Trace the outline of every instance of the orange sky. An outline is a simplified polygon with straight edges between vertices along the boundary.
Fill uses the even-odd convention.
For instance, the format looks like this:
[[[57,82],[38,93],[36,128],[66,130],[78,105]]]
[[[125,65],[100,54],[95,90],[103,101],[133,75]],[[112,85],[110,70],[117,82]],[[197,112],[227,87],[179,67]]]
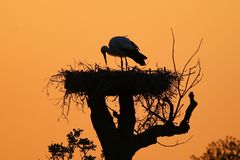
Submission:
[[[99,51],[101,45],[107,44],[109,39],[116,35],[127,35],[138,44],[141,50],[148,58],[149,62],[148,67],[154,67],[157,62],[159,66],[165,66],[171,69],[171,46],[172,42],[170,28],[174,29],[176,40],[176,55],[177,63],[181,66],[196,48],[200,39],[204,38],[202,47],[198,55],[201,60],[204,76],[203,81],[193,90],[199,103],[191,119],[191,129],[188,134],[164,139],[164,143],[174,143],[178,140],[183,141],[192,136],[192,140],[185,144],[171,148],[164,148],[156,144],[141,150],[135,155],[134,160],[159,159],[173,160],[180,159],[188,159],[191,154],[201,154],[209,142],[230,135],[240,138],[240,127],[238,127],[240,107],[239,105],[240,75],[239,71],[240,67],[239,59],[240,47],[240,2],[236,0],[204,0],[198,1],[186,0],[182,1],[176,0],[166,1],[150,0],[146,1],[132,0],[113,1],[107,0],[96,1],[66,0],[9,0],[0,2],[0,52],[1,56],[0,63],[1,75],[0,86],[1,90],[0,95],[0,124],[2,128],[0,135],[0,151],[1,159],[9,160],[18,159],[31,160],[46,159],[47,145],[53,142],[59,142],[64,140],[66,134],[73,128],[82,127],[85,131],[85,135],[97,139],[91,124],[87,107],[84,114],[73,106],[70,113],[68,125],[64,119],[58,123],[57,119],[61,112],[55,101],[48,99],[60,97],[57,92],[52,93],[50,97],[46,97],[46,92],[42,91],[46,83],[45,79],[56,73],[60,69],[74,63],[74,59],[89,63],[104,63],[103,58]],[[112,62],[111,66],[115,67],[115,59],[109,57],[107,61]]]

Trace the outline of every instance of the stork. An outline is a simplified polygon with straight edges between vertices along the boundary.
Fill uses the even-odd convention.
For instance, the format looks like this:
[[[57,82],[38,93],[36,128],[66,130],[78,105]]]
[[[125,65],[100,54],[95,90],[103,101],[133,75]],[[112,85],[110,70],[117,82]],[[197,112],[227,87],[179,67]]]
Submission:
[[[109,42],[109,47],[104,45],[104,46],[101,47],[101,51],[104,57],[104,59],[107,66],[107,64],[106,53],[110,54],[108,55],[116,56],[121,58],[121,67],[123,71],[123,63],[122,59],[124,56],[126,63],[126,70],[128,65],[126,57],[128,57],[134,60],[134,61],[142,66],[147,64],[143,61],[148,58],[147,57],[141,53],[139,52],[139,48],[136,44],[126,37],[124,36],[115,36],[117,37],[113,37]]]

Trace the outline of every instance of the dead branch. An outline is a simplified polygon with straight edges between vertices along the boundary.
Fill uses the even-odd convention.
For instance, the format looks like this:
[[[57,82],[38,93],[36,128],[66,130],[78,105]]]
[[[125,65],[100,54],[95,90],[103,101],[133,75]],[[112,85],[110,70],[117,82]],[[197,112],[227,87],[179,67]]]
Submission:
[[[199,51],[201,47],[203,39],[201,39],[197,48],[184,65],[183,69],[182,70],[179,75],[179,78],[177,82],[177,85],[175,86],[178,93],[177,102],[175,108],[174,106],[175,110],[173,116],[173,120],[175,119],[181,110],[183,105],[182,104],[182,100],[187,93],[202,80],[203,75],[202,72],[199,57],[197,62],[195,65],[188,67],[190,63]],[[173,63],[174,71],[177,72],[175,57],[175,37],[173,31],[171,27],[172,39],[173,39],[172,46],[172,59]]]
[[[164,147],[173,147],[184,144],[191,140],[193,136],[192,136],[186,140],[182,142],[180,142],[177,140],[178,141],[174,144],[170,145],[166,145],[159,142],[157,142],[158,144]]]
[[[173,39],[172,46],[172,58],[174,69],[174,70],[177,74],[177,71],[175,59],[175,38],[174,33],[172,28],[171,27],[172,39]]]

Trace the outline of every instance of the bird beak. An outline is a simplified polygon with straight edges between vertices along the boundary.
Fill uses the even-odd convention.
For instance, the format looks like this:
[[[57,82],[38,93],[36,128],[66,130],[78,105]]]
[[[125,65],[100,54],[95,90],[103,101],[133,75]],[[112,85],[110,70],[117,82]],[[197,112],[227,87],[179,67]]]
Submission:
[[[103,53],[103,54],[106,65],[107,65],[106,52]]]

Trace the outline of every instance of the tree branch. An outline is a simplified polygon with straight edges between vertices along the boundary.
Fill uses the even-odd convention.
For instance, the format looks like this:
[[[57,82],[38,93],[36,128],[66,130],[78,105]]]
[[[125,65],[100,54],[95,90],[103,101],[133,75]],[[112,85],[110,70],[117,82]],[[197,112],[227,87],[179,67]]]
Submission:
[[[172,28],[171,27],[172,39],[173,37],[172,48],[172,59],[175,73],[177,73],[177,71],[175,59],[175,38],[174,33]]]
[[[169,122],[171,122],[169,123],[173,122],[174,118],[174,105],[173,104],[167,96],[166,98],[165,96],[164,101],[167,102],[170,108],[169,116],[168,121]]]
[[[190,104],[187,109],[185,113],[185,115],[183,121],[184,121],[188,123],[189,123],[190,118],[193,111],[196,107],[198,103],[194,100],[194,96],[193,92],[190,92],[189,96],[190,100]]]
[[[186,140],[182,142],[177,141],[175,144],[169,145],[163,144],[159,142],[156,142],[160,145],[166,147],[174,147],[178,145],[184,144],[191,140],[193,138],[191,137]]]
[[[136,149],[137,150],[141,148],[149,146],[149,145],[157,143],[157,138],[159,137],[170,136],[187,133],[190,128],[190,127],[187,122],[184,125],[176,126],[172,123],[173,124],[168,123],[164,125],[157,125],[136,136],[136,141],[135,145]]]
[[[134,148],[135,146],[135,150],[137,150],[141,148],[149,146],[149,145],[157,143],[157,138],[159,137],[170,136],[187,133],[190,128],[189,124],[189,120],[194,109],[197,105],[197,103],[194,99],[194,96],[192,92],[189,94],[190,102],[190,103],[185,113],[185,117],[184,118],[181,122],[179,126],[177,126],[172,123],[167,123],[163,125],[157,125],[150,128],[144,132],[136,136],[135,139],[136,142]]]

